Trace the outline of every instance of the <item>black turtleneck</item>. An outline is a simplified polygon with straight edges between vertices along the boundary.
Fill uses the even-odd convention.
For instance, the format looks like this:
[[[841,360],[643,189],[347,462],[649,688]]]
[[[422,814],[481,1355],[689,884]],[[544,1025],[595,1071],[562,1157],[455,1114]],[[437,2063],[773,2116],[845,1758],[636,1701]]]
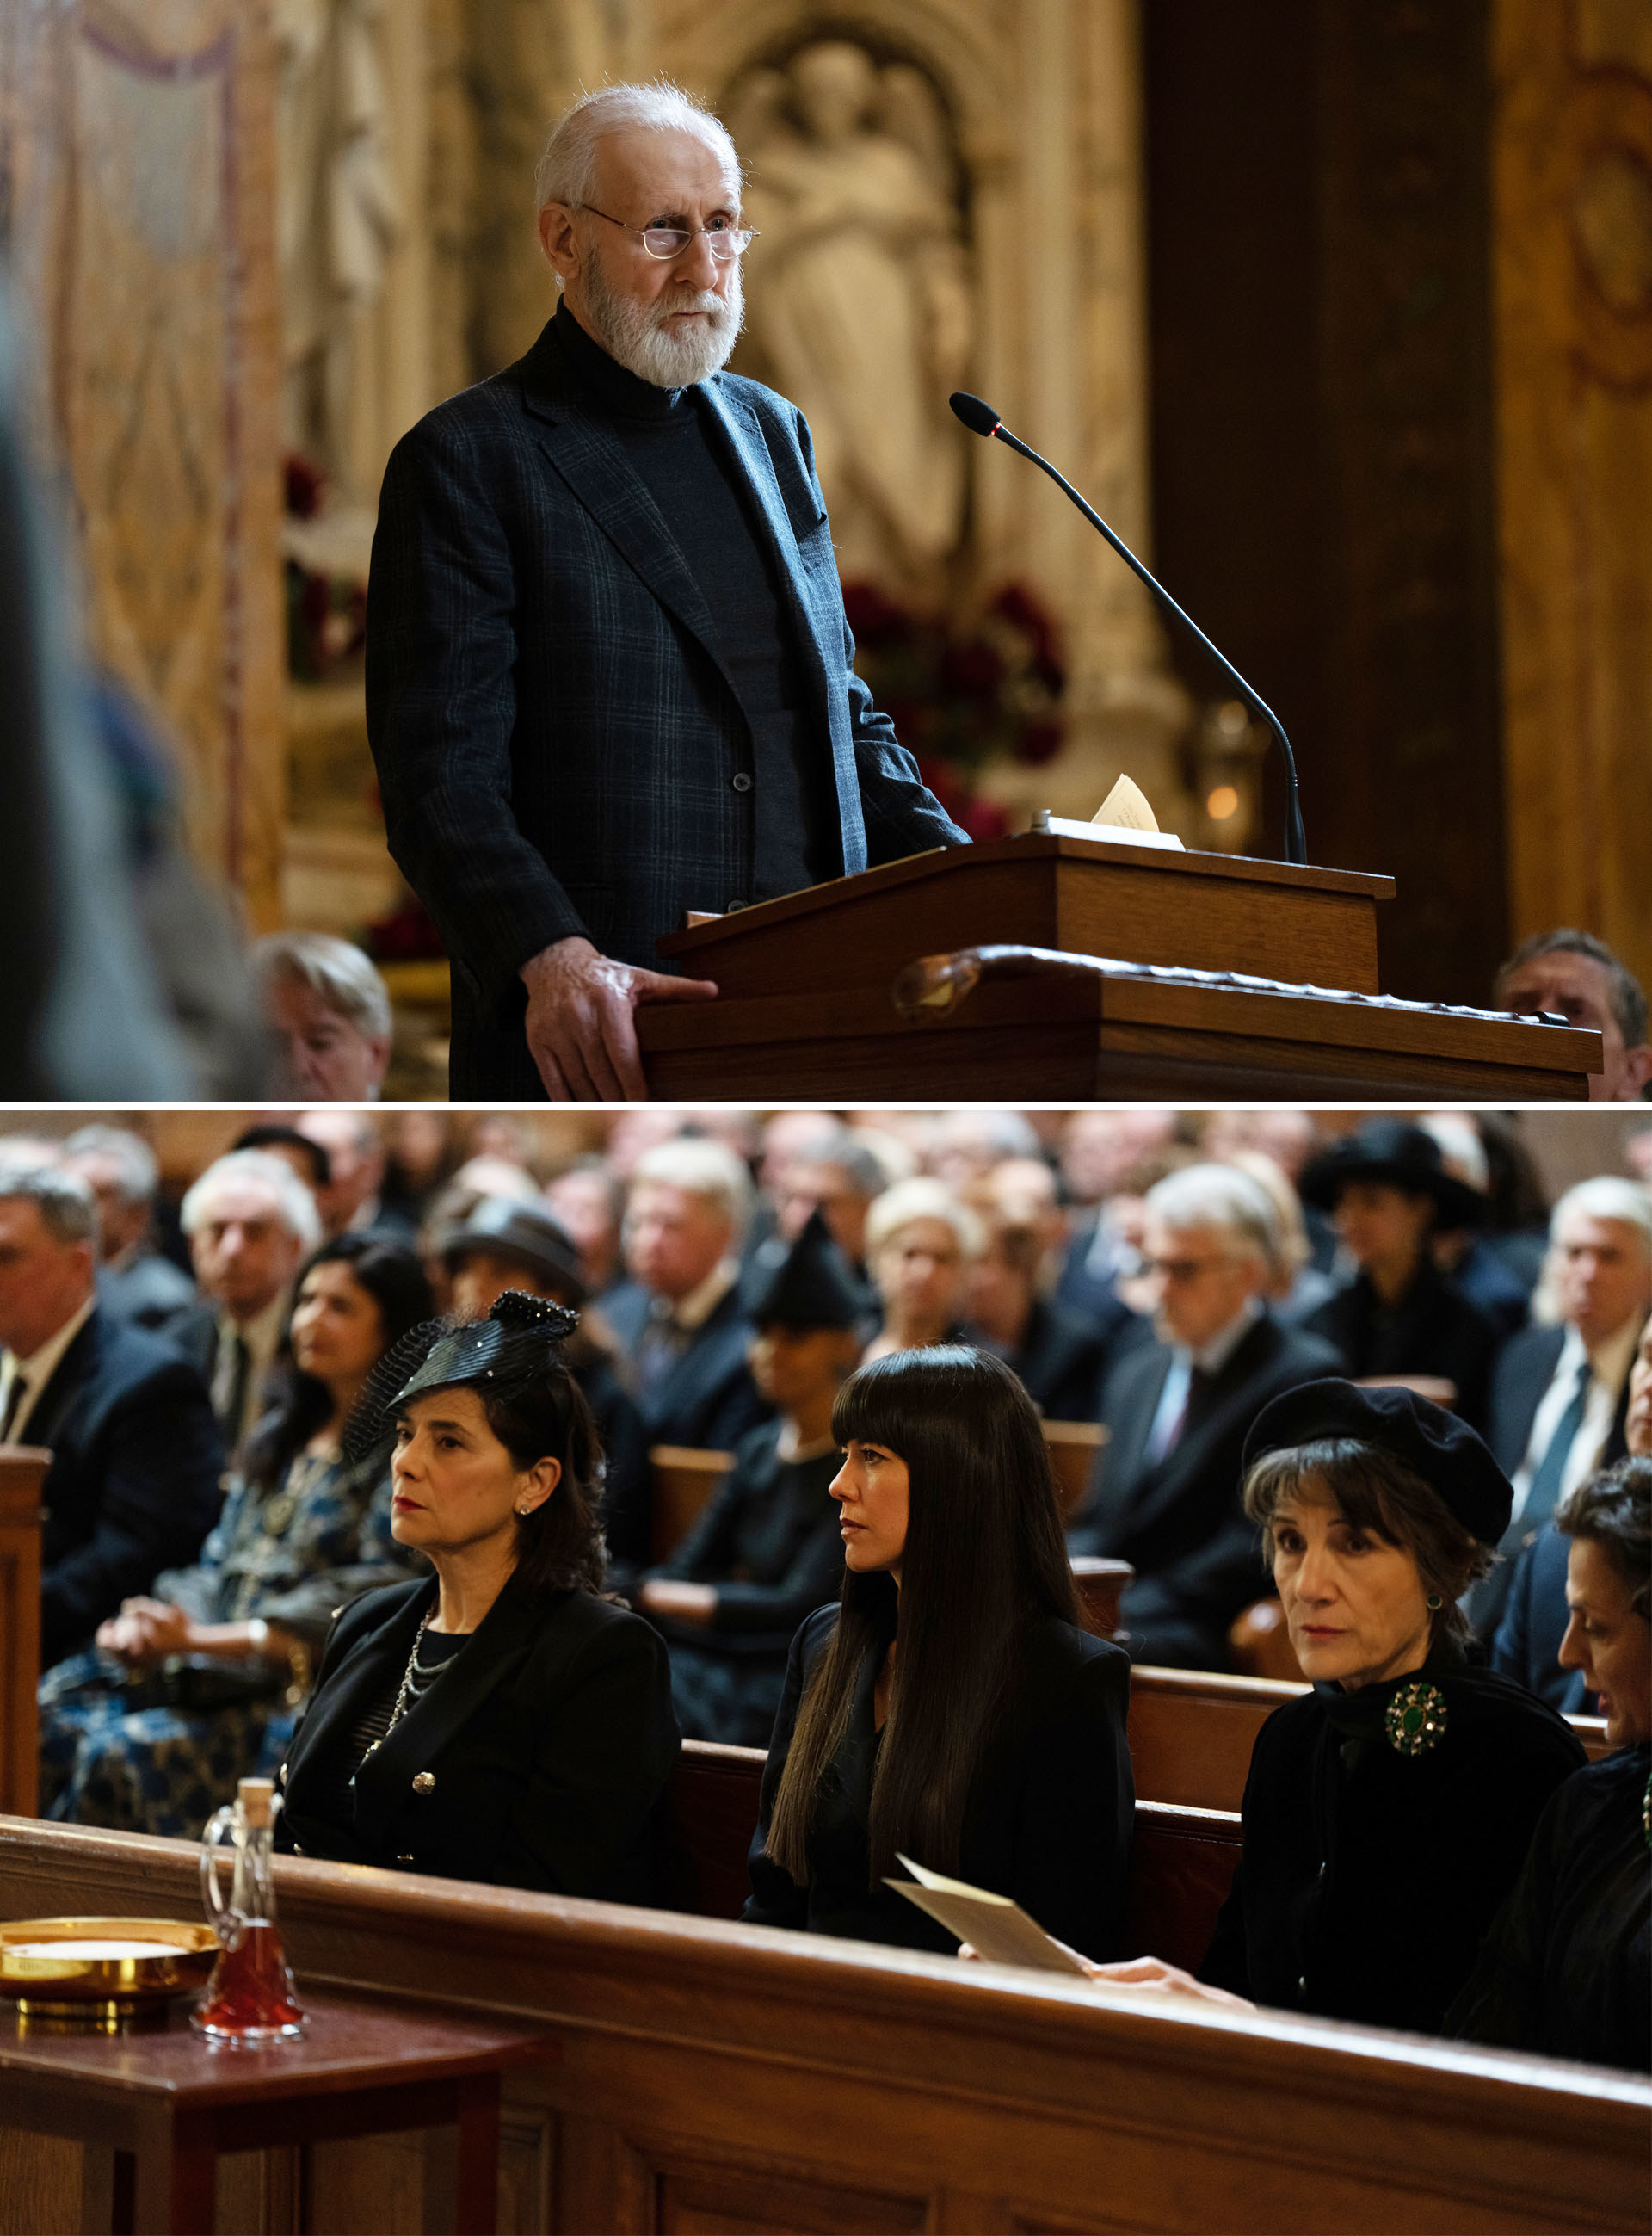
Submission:
[[[633,375],[590,338],[564,302],[558,309],[554,332],[587,401],[622,445],[667,524],[705,597],[715,633],[715,648],[751,733],[751,762],[733,780],[751,810],[754,885],[741,902],[774,898],[838,874],[838,822],[827,760],[808,709],[789,605],[783,590],[777,559],[744,473],[699,389],[665,390]]]

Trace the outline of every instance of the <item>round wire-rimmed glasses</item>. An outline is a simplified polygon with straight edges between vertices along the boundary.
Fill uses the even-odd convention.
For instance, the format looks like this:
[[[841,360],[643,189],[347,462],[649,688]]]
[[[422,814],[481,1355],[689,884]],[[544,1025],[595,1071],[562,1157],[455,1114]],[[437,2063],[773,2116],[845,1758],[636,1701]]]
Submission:
[[[654,260],[670,261],[683,254],[698,234],[705,233],[712,259],[720,264],[738,259],[758,235],[755,229],[730,227],[725,225],[689,229],[656,226],[639,228],[624,223],[589,204],[580,207],[640,239],[646,253]]]

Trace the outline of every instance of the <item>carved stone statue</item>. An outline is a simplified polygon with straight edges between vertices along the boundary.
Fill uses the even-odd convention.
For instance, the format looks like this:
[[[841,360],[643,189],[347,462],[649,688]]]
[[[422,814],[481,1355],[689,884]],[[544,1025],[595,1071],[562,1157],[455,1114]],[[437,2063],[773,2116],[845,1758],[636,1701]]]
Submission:
[[[286,441],[323,466],[344,503],[371,502],[376,493],[376,462],[364,457],[353,391],[359,320],[378,298],[401,218],[386,141],[386,104],[377,31],[385,0],[275,0],[274,18],[280,70],[278,112],[278,230],[283,298]]]
[[[748,313],[752,368],[802,407],[810,424],[844,577],[865,576],[910,589],[934,589],[961,535],[966,480],[960,435],[947,409],[947,394],[966,378],[972,310],[954,175],[939,95],[921,72],[908,64],[879,65],[862,46],[832,39],[805,46],[784,70],[760,69],[739,83],[728,107],[731,128],[752,176],[746,207],[762,238],[752,249]]]

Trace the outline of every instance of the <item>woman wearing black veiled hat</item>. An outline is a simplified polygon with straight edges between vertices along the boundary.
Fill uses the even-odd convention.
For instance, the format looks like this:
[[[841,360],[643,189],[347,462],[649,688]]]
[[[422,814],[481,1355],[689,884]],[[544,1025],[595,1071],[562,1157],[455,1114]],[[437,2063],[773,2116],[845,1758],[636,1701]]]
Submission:
[[[1382,1117],[1334,1142],[1305,1168],[1297,1185],[1304,1203],[1330,1213],[1342,1247],[1354,1262],[1355,1272],[1301,1324],[1335,1345],[1355,1378],[1401,1376],[1436,1378],[1453,1385],[1452,1410],[1478,1427],[1485,1419],[1498,1332],[1493,1323],[1435,1264],[1429,1241],[1436,1229],[1474,1229],[1482,1224],[1486,1205],[1475,1191],[1447,1173],[1439,1144],[1423,1127]]]
[[[589,1411],[559,1351],[576,1317],[556,1305],[508,1292],[486,1319],[462,1328],[427,1327],[390,1357],[356,1431],[368,1436],[386,1416],[394,1423],[392,1534],[430,1559],[435,1578],[366,1595],[334,1623],[310,1709],[288,1750],[279,1844],[304,1854],[566,1894],[633,1902],[651,1898],[652,1823],[680,1751],[664,1645],[646,1622],[600,1596],[606,1559],[597,1513],[600,1459]]]
[[[1258,1415],[1245,1451],[1245,1510],[1261,1528],[1296,1654],[1313,1690],[1275,1711],[1257,1734],[1244,1795],[1242,1858],[1198,1980],[1255,2003],[1374,2025],[1437,2033],[1518,1871],[1548,1799],[1584,1759],[1581,1743],[1559,1715],[1510,1680],[1466,1664],[1458,1595],[1486,1566],[1510,1512],[1511,1489],[1479,1437],[1459,1419],[1407,1391],[1325,1379],[1283,1394]],[[1150,1959],[1098,1973],[1115,1983],[1190,1988],[1198,1984]]]

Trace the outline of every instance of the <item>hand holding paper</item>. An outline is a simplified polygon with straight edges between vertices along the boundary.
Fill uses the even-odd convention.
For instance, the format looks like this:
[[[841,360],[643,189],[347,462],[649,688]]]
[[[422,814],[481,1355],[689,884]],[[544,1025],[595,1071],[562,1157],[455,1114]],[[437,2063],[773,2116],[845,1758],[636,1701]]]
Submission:
[[[914,1876],[911,1882],[888,1878],[883,1882],[963,1940],[972,1943],[978,1955],[988,1961],[1083,1976],[1091,1970],[1085,1960],[1048,1935],[1011,1899],[929,1871],[902,1854],[897,1859]]]

